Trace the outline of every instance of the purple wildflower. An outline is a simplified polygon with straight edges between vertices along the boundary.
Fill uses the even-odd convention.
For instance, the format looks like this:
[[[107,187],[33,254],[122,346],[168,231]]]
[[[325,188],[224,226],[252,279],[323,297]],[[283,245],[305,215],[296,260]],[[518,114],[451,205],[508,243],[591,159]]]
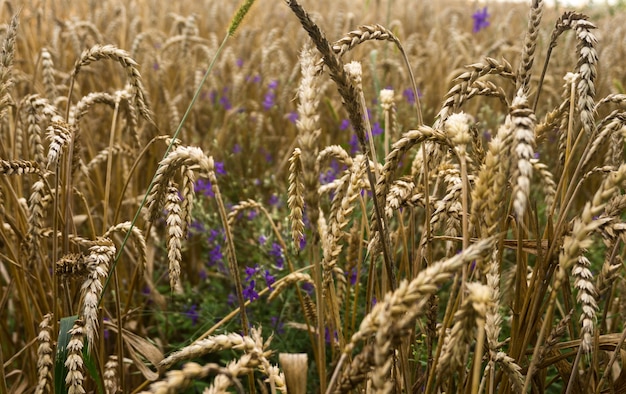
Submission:
[[[373,136],[377,136],[383,134],[384,131],[381,126],[379,122],[374,122],[372,126],[372,134]]]
[[[300,250],[303,250],[306,246],[306,240],[304,236],[302,236],[299,241],[299,245],[298,245]]]
[[[211,182],[207,179],[202,178],[197,180],[196,181],[194,185],[194,190],[196,194],[202,194],[206,196],[207,197],[214,197],[214,193],[212,190],[212,186]]]
[[[198,321],[199,317],[196,304],[192,304],[185,312],[186,317],[187,317],[192,320],[192,325],[196,325]]]
[[[258,299],[259,295],[255,290],[255,280],[251,280],[249,284],[243,291],[243,295],[247,300],[252,301]]]
[[[280,199],[278,195],[276,194],[272,194],[269,199],[269,201],[268,201],[270,205],[276,207],[279,205],[280,201]]]
[[[260,245],[265,245],[265,242],[266,244],[268,238],[264,235],[260,235],[258,238],[258,241]]]
[[[308,282],[304,282],[303,284],[302,282],[301,288],[310,295],[313,293],[314,288],[313,284],[312,284]]]
[[[348,119],[343,119],[340,124],[339,128],[343,131],[347,129],[351,126],[350,120]]]
[[[272,286],[275,282],[275,276],[271,275],[269,271],[270,270],[265,270],[264,274],[264,278],[267,286],[271,291],[273,289]]]
[[[277,269],[282,270],[284,267],[284,262],[283,251],[281,245],[273,241],[272,246],[272,247],[269,253],[274,259],[276,266]]]
[[[255,209],[248,211],[247,219],[250,220],[252,220],[258,216],[258,211]]]
[[[239,145],[241,144],[236,143],[233,147],[232,152],[235,154],[237,154],[241,152],[242,150],[241,146]]]
[[[248,282],[258,273],[260,269],[257,264],[253,267],[246,267],[244,270],[246,277],[245,276],[245,281]]]
[[[358,138],[357,138],[356,134],[352,134],[351,138],[349,142],[350,147],[350,151],[353,155],[358,152],[360,147],[359,146]]]
[[[481,10],[477,10],[472,16],[474,20],[473,33],[476,33],[488,27],[491,23],[487,20],[490,16],[487,10],[486,6]]]
[[[297,112],[293,111],[292,111],[287,115],[287,119],[292,123],[295,124],[298,119],[299,119],[299,115]]]
[[[245,61],[241,58],[239,58],[236,60],[236,64],[240,69],[243,66],[244,62]]]
[[[219,161],[215,161],[214,163],[214,167],[216,174],[222,175],[226,175],[226,172],[224,167],[224,163]]]

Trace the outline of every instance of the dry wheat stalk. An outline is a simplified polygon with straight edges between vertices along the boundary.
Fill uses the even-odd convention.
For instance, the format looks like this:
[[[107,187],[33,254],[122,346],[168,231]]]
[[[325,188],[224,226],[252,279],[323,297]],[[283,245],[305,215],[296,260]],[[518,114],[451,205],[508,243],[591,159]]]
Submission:
[[[54,315],[50,314],[46,314],[39,325],[40,330],[37,339],[39,344],[37,350],[37,386],[35,390],[35,394],[42,394],[50,392],[52,375],[53,359],[53,351],[52,330],[51,321]]]
[[[300,148],[295,148],[289,159],[288,200],[289,216],[291,227],[292,240],[297,249],[299,249],[300,242],[304,239],[304,224],[303,220],[304,200],[304,186],[302,182],[302,173],[301,152]]]
[[[82,117],[86,116],[90,108],[96,104],[105,104],[112,108],[116,107],[115,106],[115,98],[112,94],[105,92],[91,92],[80,99],[75,105],[71,107],[70,115],[68,123],[77,125]]]
[[[87,263],[88,275],[81,288],[83,299],[83,304],[81,316],[85,323],[85,334],[87,338],[88,346],[89,351],[96,337],[98,330],[98,310],[99,300],[102,295],[103,287],[103,283],[107,278],[109,274],[109,264],[115,256],[116,249],[113,243],[110,239],[103,237],[99,237],[89,249],[89,253],[87,257]]]
[[[104,59],[111,59],[119,62],[125,70],[132,88],[131,91],[135,101],[135,105],[141,115],[147,120],[152,123],[152,117],[146,97],[145,89],[142,82],[140,73],[137,68],[137,64],[126,51],[120,49],[112,45],[96,45],[91,48],[82,52],[75,64],[71,74],[72,83],[82,67],[86,66],[94,62]]]
[[[167,213],[166,218],[167,244],[169,267],[169,273],[170,287],[173,292],[182,293],[182,287],[180,283],[180,267],[182,260],[182,241],[184,237],[182,226],[180,199],[177,188],[175,184],[170,184],[166,196],[166,200],[164,208]]]
[[[85,324],[81,319],[77,319],[72,328],[67,332],[72,336],[67,346],[67,357],[65,361],[65,366],[68,371],[65,380],[66,384],[68,387],[68,394],[82,394],[86,393],[83,384],[84,379],[83,372],[83,346],[85,334],[84,329]]]
[[[308,372],[307,353],[292,354],[294,353],[279,353],[279,361],[284,371],[287,390],[293,394],[306,394],[307,370]]]
[[[351,363],[346,366],[334,392],[335,394],[353,392],[356,386],[366,380],[371,370],[371,366],[373,363],[374,343],[372,342],[365,345],[362,351],[352,359]]]

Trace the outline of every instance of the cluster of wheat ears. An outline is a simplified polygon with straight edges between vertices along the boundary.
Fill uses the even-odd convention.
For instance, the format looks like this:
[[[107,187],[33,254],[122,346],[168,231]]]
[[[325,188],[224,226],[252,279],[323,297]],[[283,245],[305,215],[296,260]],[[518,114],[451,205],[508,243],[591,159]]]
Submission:
[[[618,60],[599,63],[600,52],[620,60],[623,26],[606,15],[606,40],[616,42],[601,52],[595,24],[581,12],[556,12],[537,0],[529,8],[492,9],[491,33],[471,34],[465,5],[389,3],[402,17],[357,26],[358,18],[384,15],[382,2],[360,5],[363,16],[343,2],[319,5],[329,13],[311,15],[295,0],[260,8],[247,1],[236,11],[228,2],[197,1],[195,15],[176,1],[166,7],[158,1],[104,2],[33,2],[18,11],[9,0],[2,5],[13,16],[4,27],[0,65],[0,392],[179,392],[198,381],[208,382],[205,392],[430,392],[621,392],[625,390],[626,286],[622,278],[626,168],[623,149],[626,130],[626,94],[622,94]],[[180,293],[195,263],[185,249],[196,198],[194,183],[202,177],[212,182],[210,209],[219,217],[225,236],[226,262],[239,307],[188,345],[164,356],[167,338],[149,337],[144,316],[169,301],[155,290],[160,272],[174,293]],[[270,333],[248,319],[242,281],[236,235],[241,211],[262,211],[286,252],[306,240],[304,250],[286,256],[288,273],[260,293],[270,303],[281,303],[290,291],[301,312],[293,324],[309,336],[309,353],[273,353]],[[215,156],[235,140],[266,145],[283,162],[275,164],[289,214],[275,219],[262,203],[245,195],[227,203],[228,186],[216,174]],[[279,115],[264,112],[246,78],[256,71],[268,79],[277,78],[285,85],[279,105],[296,107],[298,118],[294,127]],[[382,141],[374,138],[367,111],[374,73],[396,88],[409,87],[416,99],[412,108],[400,103],[402,92],[390,89],[374,90],[385,132]],[[227,89],[245,105],[246,111],[216,111],[216,103],[203,97],[210,88]],[[329,114],[346,113],[358,143],[357,154],[343,148],[348,137],[329,121]],[[346,61],[347,54],[363,54],[364,43],[377,39],[379,60]],[[196,362],[204,355],[228,350],[240,356],[225,364]],[[332,159],[343,167],[333,182],[320,184],[320,175]],[[225,333],[220,327],[237,316],[242,324],[237,332]],[[322,27],[333,17],[336,42],[329,41]],[[525,20],[518,30],[506,35],[512,20]],[[153,293],[149,303],[141,293],[145,286]],[[299,286],[306,282],[314,288],[309,294]],[[243,166],[256,167],[255,156]],[[345,275],[355,269],[355,282]],[[446,16],[428,20],[437,11]]]

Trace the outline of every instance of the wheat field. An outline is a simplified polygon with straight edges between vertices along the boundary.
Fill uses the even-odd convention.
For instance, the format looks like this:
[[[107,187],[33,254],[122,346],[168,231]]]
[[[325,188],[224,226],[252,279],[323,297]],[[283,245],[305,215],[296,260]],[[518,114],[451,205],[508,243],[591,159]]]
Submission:
[[[388,0],[133,1],[7,0],[0,6],[0,350],[0,393],[349,393],[617,393],[626,391],[626,283],[624,279],[626,90],[624,5],[568,9],[537,0],[521,3]]]

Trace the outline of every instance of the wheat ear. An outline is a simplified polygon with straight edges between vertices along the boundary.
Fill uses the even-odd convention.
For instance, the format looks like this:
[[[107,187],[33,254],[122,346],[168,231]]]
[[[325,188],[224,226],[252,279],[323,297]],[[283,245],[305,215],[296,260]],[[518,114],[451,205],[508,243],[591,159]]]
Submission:
[[[51,321],[54,315],[50,314],[46,314],[43,318],[39,326],[40,330],[37,339],[38,343],[39,343],[37,351],[37,368],[38,382],[35,391],[36,394],[43,394],[49,392],[50,390],[52,376],[53,358],[53,352],[52,329]]]
[[[55,80],[55,72],[54,63],[52,59],[51,55],[48,49],[44,47],[41,51],[42,75],[47,99],[53,102],[58,97],[58,93]]]
[[[167,244],[169,267],[169,273],[170,287],[173,292],[182,293],[182,288],[180,281],[180,276],[182,257],[182,241],[184,236],[182,227],[182,223],[180,202],[180,198],[178,194],[178,189],[172,184],[168,189],[166,196],[166,202],[164,208],[167,213],[166,218]]]
[[[516,89],[521,90],[527,95],[529,87],[528,87],[531,77],[531,72],[534,60],[540,23],[542,18],[544,4],[542,0],[534,0],[529,11],[529,16],[528,25],[524,41],[521,60],[517,72]]]
[[[116,355],[110,355],[105,365],[103,375],[103,381],[105,389],[106,394],[116,394],[118,391],[118,380],[117,371],[119,366],[118,363],[118,359]]]
[[[291,228],[292,239],[296,248],[299,249],[300,242],[304,239],[304,224],[303,220],[304,200],[304,187],[302,181],[302,173],[301,152],[300,148],[295,148],[289,159],[289,175],[288,198],[289,216]]]
[[[527,99],[521,88],[513,101],[510,113],[511,123],[513,130],[513,141],[512,150],[517,162],[516,167],[513,172],[513,179],[515,179],[513,206],[519,221],[523,220],[530,194],[530,182],[532,178],[532,173],[533,167],[530,161],[534,155],[534,150],[535,138],[534,127],[536,120],[533,112],[528,106]]]
[[[243,393],[243,387],[237,378],[237,374],[233,374],[232,368],[222,367],[218,364],[211,363],[203,365],[198,364],[194,362],[190,362],[183,365],[182,369],[178,370],[171,370],[166,373],[165,379],[152,383],[149,390],[140,392],[146,394],[152,393],[157,394],[164,394],[180,392],[196,381],[200,380],[213,373],[223,376],[228,382],[234,384],[238,393]]]
[[[112,241],[107,238],[102,237],[94,241],[94,245],[89,248],[89,253],[87,257],[87,263],[88,275],[81,288],[83,297],[82,318],[85,324],[85,334],[88,344],[88,350],[90,350],[96,337],[98,330],[98,305],[103,289],[103,281],[107,279],[109,275],[109,265],[115,255],[116,249]]]
[[[85,334],[84,329],[84,323],[81,319],[77,319],[72,327],[68,332],[71,336],[67,346],[67,357],[65,361],[65,366],[68,371],[65,381],[68,388],[68,394],[84,394],[86,392],[83,386],[84,379],[83,370],[84,366],[83,359],[83,346]]]
[[[0,53],[0,119],[5,116],[9,106],[12,102],[10,91],[13,84],[12,76],[12,72],[15,53],[15,45],[19,23],[19,12],[12,17],[12,18],[4,39],[1,52]]]
[[[94,62],[104,59],[111,59],[120,63],[125,70],[132,88],[132,94],[134,98],[135,105],[138,109],[140,114],[147,120],[152,123],[152,117],[145,93],[145,89],[136,63],[127,52],[112,45],[97,45],[84,51],[76,62],[72,71],[71,76],[70,89],[68,97],[68,115],[71,101],[72,90],[75,78],[82,68]]]

